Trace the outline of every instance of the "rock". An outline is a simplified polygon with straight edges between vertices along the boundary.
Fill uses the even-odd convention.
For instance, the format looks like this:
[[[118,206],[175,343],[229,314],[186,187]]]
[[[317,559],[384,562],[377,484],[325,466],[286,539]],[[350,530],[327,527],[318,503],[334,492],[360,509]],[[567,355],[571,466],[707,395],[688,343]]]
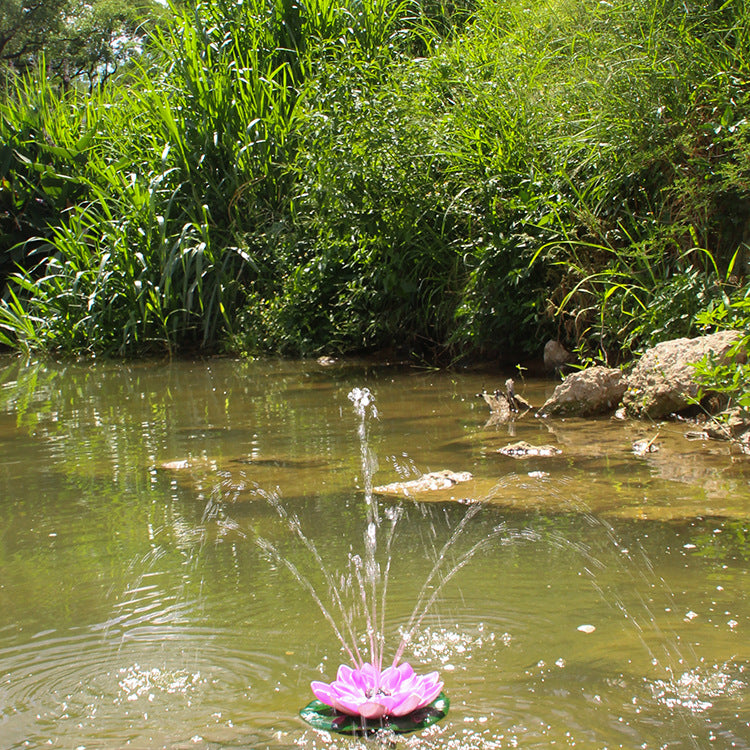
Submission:
[[[190,474],[194,472],[200,474],[216,470],[217,466],[215,461],[206,457],[197,456],[163,462],[156,467],[160,470],[170,472],[178,472],[182,474]]]
[[[313,468],[323,468],[328,464],[327,460],[320,458],[309,458],[305,459],[295,458],[287,458],[280,456],[262,458],[250,456],[243,456],[231,460],[231,463],[235,463],[246,464],[259,467],[269,467],[283,469],[293,469],[297,470]]]
[[[504,422],[521,416],[533,408],[530,403],[521,396],[515,393],[514,381],[509,378],[505,384],[506,388],[505,392],[496,389],[493,394],[482,391],[477,396],[484,399],[490,408],[491,413],[493,418],[493,422]]]
[[[685,439],[693,441],[699,441],[708,440],[710,435],[705,431],[693,430],[695,431],[689,431],[684,434]]]
[[[178,471],[191,468],[192,464],[189,459],[181,459],[162,463],[159,467],[164,470],[173,471]]]
[[[536,446],[530,444],[524,441],[519,442],[506,446],[498,450],[497,452],[507,456],[519,458],[531,456],[551,456],[560,454],[561,450],[553,446],[548,445]]]
[[[660,343],[646,352],[626,379],[627,388],[622,401],[629,414],[639,417],[658,418],[683,410],[694,405],[699,389],[695,381],[693,364],[709,354],[715,355],[718,364],[728,362],[729,351],[742,335],[737,331],[723,331],[718,333],[691,339],[683,338]],[[737,356],[738,361],[744,361],[745,356]]]
[[[658,434],[650,439],[643,439],[637,440],[632,443],[632,452],[637,456],[643,456],[648,453],[654,453],[661,449],[661,445],[655,442]]]
[[[557,416],[592,416],[613,411],[619,403],[625,391],[624,377],[619,369],[597,366],[568,375],[562,383],[558,385],[552,395],[541,408],[540,413],[544,415]]]
[[[373,488],[373,493],[384,495],[407,496],[419,493],[431,492],[449,489],[460,483],[473,479],[473,475],[468,472],[455,472],[448,470],[443,470],[425,474],[417,479],[403,482],[398,482]]]
[[[722,415],[717,419],[706,425],[704,431],[707,437],[723,440],[741,440],[750,434],[750,415],[738,407]]]
[[[566,365],[573,361],[573,355],[558,341],[551,339],[545,345],[543,355],[544,367],[549,372],[558,371]]]

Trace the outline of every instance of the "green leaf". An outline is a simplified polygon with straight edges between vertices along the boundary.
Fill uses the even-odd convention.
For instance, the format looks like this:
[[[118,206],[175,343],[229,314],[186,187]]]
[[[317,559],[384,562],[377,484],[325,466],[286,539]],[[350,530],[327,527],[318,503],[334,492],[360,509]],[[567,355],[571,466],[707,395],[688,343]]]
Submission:
[[[316,729],[357,736],[366,736],[381,730],[392,731],[396,733],[407,733],[424,729],[443,719],[448,713],[450,701],[444,692],[432,703],[403,717],[387,717],[378,721],[370,721],[340,713],[333,708],[315,699],[300,711],[301,718]]]

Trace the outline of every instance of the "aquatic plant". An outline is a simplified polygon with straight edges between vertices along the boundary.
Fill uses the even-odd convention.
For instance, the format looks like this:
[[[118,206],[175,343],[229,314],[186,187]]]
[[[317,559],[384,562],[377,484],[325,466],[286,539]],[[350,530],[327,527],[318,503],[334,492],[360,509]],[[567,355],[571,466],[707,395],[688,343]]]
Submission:
[[[747,360],[747,353],[750,348],[750,291],[731,299],[727,298],[716,304],[699,317],[699,322],[708,328],[729,329],[739,331],[741,335],[729,351],[726,360],[719,362],[711,355],[694,364],[696,379],[700,387],[696,399],[698,404],[707,393],[719,393],[725,397],[725,413],[716,418],[724,421],[734,409],[747,417],[750,413],[750,364]]]

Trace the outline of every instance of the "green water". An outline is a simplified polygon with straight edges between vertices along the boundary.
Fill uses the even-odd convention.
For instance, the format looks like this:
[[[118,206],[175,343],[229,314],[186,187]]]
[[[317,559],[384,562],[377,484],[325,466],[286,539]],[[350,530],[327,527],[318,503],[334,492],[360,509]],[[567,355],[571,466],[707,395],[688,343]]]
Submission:
[[[440,670],[453,705],[447,719],[423,733],[398,739],[404,748],[750,748],[750,458],[734,454],[730,446],[685,440],[687,426],[524,418],[511,425],[488,423],[488,407],[473,394],[498,387],[505,377],[342,364],[230,361],[83,366],[23,365],[8,359],[3,365],[0,414],[0,748],[353,748],[360,741],[317,734],[298,719],[313,679],[332,679],[342,656],[336,637],[311,597],[282,561],[291,562],[325,600],[321,567],[265,498],[276,495],[335,576],[346,571],[349,555],[363,552],[366,514],[361,446],[349,392],[367,386],[375,396],[379,419],[369,421],[367,448],[375,459],[374,485],[413,479],[425,471],[471,471],[474,480],[420,502],[380,498],[379,560],[384,571],[387,516],[402,507],[391,547],[386,632],[393,650],[441,547],[476,501],[482,506],[447,553],[444,574],[473,546],[503,528],[441,588],[436,604],[422,622],[405,656],[418,670]],[[561,454],[520,459],[500,455],[498,449],[517,440],[556,446]],[[554,384],[533,381],[516,387],[539,405]],[[632,448],[634,441],[654,438],[658,451],[638,456]],[[258,537],[277,548],[282,562],[259,548]]]

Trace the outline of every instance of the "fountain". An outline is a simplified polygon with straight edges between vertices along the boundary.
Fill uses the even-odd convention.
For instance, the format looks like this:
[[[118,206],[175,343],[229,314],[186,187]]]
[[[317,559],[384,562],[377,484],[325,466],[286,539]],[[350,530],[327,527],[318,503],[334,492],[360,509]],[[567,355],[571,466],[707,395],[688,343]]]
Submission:
[[[369,425],[379,417],[370,390],[355,388],[348,395],[357,416],[365,519],[362,550],[350,548],[345,571],[337,574],[330,571],[312,539],[305,534],[298,518],[287,510],[277,494],[257,489],[311,555],[316,570],[324,576],[326,594],[272,544],[261,537],[255,540],[274,561],[284,566],[309,593],[336,636],[348,663],[340,663],[333,681],[313,680],[310,687],[315,698],[299,712],[302,719],[315,729],[362,737],[376,736],[385,747],[394,735],[426,729],[445,717],[451,705],[437,670],[420,674],[403,657],[446,584],[478,553],[490,544],[545,540],[553,546],[574,551],[585,563],[584,569],[593,587],[604,600],[608,598],[591,571],[602,565],[586,547],[554,534],[541,535],[528,529],[512,530],[503,522],[492,527],[460,553],[456,553],[457,542],[483,507],[482,503],[469,503],[457,523],[450,529],[447,540],[436,550],[434,563],[415,598],[413,610],[400,630],[400,639],[390,660],[386,661],[386,604],[394,541],[405,510],[404,501],[383,505],[374,494],[372,479],[378,463],[370,448]],[[655,664],[657,660],[642,635],[644,624],[637,622],[616,597],[616,604],[640,635],[640,642]],[[614,530],[605,523],[588,518],[590,522],[605,525],[611,547],[620,549]],[[587,624],[577,626],[578,632],[589,634],[596,629]],[[565,661],[560,659],[555,664],[561,669]]]
[[[318,570],[323,574],[331,601],[329,607],[309,579],[271,543],[260,537],[256,541],[267,554],[290,571],[295,578],[310,594],[335,634],[350,663],[339,666],[335,680],[331,682],[313,681],[311,687],[315,699],[300,711],[301,717],[313,727],[344,734],[367,735],[385,730],[398,733],[410,732],[431,726],[448,713],[450,703],[437,672],[418,675],[409,663],[402,660],[406,648],[447,582],[480,550],[501,534],[510,535],[502,523],[463,553],[445,570],[449,552],[480,508],[477,504],[469,505],[465,514],[436,556],[436,560],[420,591],[389,666],[384,668],[385,636],[385,614],[392,545],[403,508],[401,504],[381,509],[373,494],[372,479],[377,460],[370,450],[368,437],[369,423],[378,416],[373,397],[367,388],[354,388],[348,396],[358,417],[358,431],[366,516],[363,555],[350,550],[347,573],[337,578],[327,568],[313,541],[303,533],[298,517],[289,514],[277,495],[258,489],[258,493],[268,501],[311,555]],[[378,555],[378,534],[384,522],[388,522],[382,565]],[[356,628],[355,619],[363,622],[363,628]]]

